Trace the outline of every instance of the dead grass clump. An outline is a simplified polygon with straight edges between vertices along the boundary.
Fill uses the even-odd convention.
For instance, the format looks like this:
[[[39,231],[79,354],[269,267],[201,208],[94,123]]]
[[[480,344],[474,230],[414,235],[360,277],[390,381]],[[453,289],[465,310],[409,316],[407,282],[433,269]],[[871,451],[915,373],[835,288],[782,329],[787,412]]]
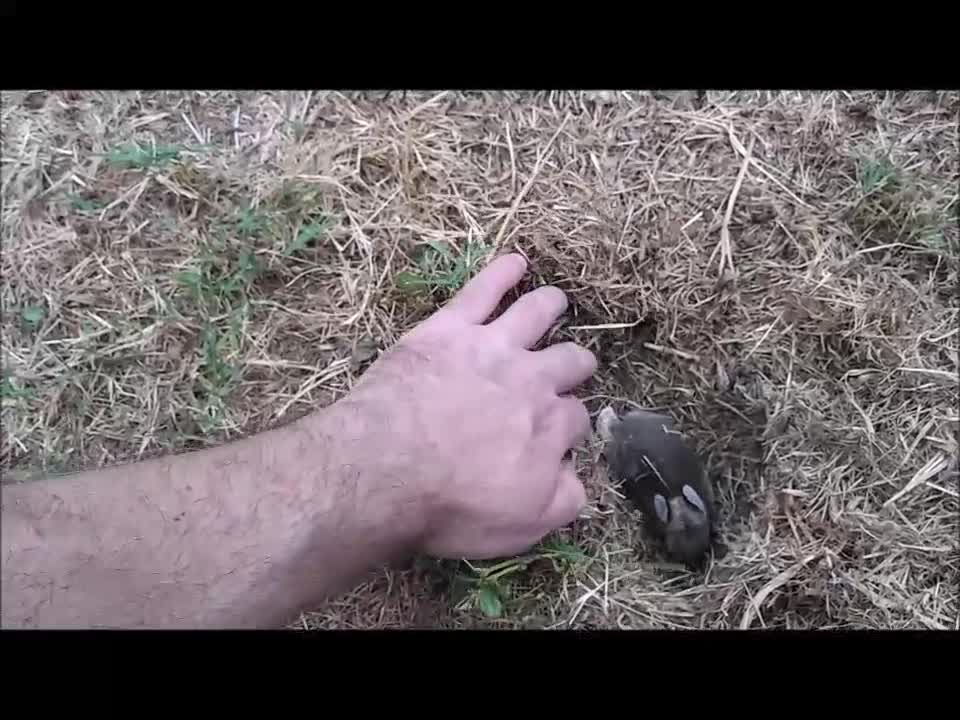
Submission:
[[[303,619],[306,627],[473,626],[726,628],[957,627],[960,566],[956,461],[958,360],[957,101],[956,93],[521,93],[381,94],[371,93],[35,93],[5,97],[3,116],[4,474],[111,462],[206,444],[278,423],[340,397],[374,357],[456,290],[485,256],[514,248],[531,258],[526,287],[553,282],[568,292],[571,310],[543,342],[573,339],[597,352],[601,369],[580,393],[594,414],[606,402],[668,410],[698,443],[717,485],[726,551],[701,575],[664,565],[644,540],[639,519],[610,483],[597,446],[576,453],[591,502],[586,516],[551,540],[578,548],[578,561],[555,564],[547,550],[505,569],[427,566],[387,573]]]

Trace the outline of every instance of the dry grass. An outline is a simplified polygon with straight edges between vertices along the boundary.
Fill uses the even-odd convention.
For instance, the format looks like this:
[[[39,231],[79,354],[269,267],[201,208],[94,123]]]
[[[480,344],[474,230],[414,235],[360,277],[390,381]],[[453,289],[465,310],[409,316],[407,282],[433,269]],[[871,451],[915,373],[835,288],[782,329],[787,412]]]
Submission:
[[[451,262],[435,271],[436,288],[410,287],[411,274],[429,241],[460,255],[470,249],[520,249],[533,262],[530,283],[556,283],[570,293],[571,309],[549,340],[573,338],[597,352],[602,367],[582,393],[593,415],[607,402],[669,409],[700,444],[716,482],[728,551],[701,575],[663,566],[643,542],[637,518],[610,484],[595,445],[577,453],[591,501],[587,516],[560,539],[582,552],[510,563],[497,589],[513,578],[500,619],[483,616],[474,593],[458,604],[447,578],[455,568],[427,563],[379,574],[366,586],[301,618],[303,627],[958,628],[958,266],[958,93],[872,93],[549,93],[535,94],[141,93],[36,93],[3,96],[3,456],[4,480],[211,444],[275,424],[340,397],[380,350],[433,309],[464,276]]]

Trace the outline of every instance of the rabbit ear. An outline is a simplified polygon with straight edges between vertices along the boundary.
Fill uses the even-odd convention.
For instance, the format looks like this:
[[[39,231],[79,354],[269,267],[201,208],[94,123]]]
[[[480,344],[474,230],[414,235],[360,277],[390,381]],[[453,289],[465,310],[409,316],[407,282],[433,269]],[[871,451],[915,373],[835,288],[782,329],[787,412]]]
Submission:
[[[682,488],[682,493],[685,499],[692,505],[699,509],[702,513],[706,514],[706,508],[700,496],[690,485],[684,484]]]
[[[658,493],[654,495],[654,507],[657,515],[661,522],[665,524],[668,522],[668,507],[667,502],[664,496]]]

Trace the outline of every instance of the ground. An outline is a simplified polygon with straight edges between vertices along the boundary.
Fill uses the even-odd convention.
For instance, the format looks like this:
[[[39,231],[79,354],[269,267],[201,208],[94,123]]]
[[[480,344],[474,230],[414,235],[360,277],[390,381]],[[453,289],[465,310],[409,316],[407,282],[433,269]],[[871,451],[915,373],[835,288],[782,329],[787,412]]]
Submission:
[[[957,628],[960,623],[958,521],[958,121],[960,94],[953,92],[659,92],[441,93],[147,93],[7,92],[2,99],[3,479],[7,482],[220,443],[282,422],[340,398],[382,349],[443,301],[491,254],[514,248],[531,259],[526,287],[553,282],[568,292],[571,307],[546,340],[576,339],[601,360],[596,377],[579,391],[594,418],[605,404],[670,411],[704,456],[715,484],[725,546],[700,573],[666,565],[642,533],[642,522],[610,481],[596,441],[574,453],[591,501],[583,517],[524,557],[482,564],[415,562],[411,567],[380,572],[345,597],[304,613],[296,627],[781,628]]]

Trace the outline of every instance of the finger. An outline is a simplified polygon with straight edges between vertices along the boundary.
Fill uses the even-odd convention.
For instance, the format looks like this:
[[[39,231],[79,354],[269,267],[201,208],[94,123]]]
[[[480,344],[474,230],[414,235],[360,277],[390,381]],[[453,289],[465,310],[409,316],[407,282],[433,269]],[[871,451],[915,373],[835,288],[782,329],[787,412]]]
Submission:
[[[589,379],[597,367],[597,359],[591,351],[572,342],[565,342],[556,344],[531,354],[530,357],[535,373],[546,381],[554,391],[560,394],[567,392]]]
[[[565,294],[558,288],[551,286],[544,286],[522,296],[490,325],[499,332],[503,333],[511,344],[516,344],[526,348],[533,346],[547,331],[555,320],[566,310],[568,302]]]
[[[473,323],[483,323],[496,308],[506,292],[519,282],[526,270],[526,261],[522,255],[515,253],[497,257],[467,283],[448,303],[446,308],[459,315],[467,321]]]
[[[543,430],[546,434],[546,441],[552,449],[562,454],[579,444],[590,435],[591,427],[589,414],[583,402],[576,398],[567,396],[555,399],[550,406]]]
[[[561,468],[559,480],[555,496],[541,518],[543,524],[547,526],[549,532],[567,525],[574,521],[586,505],[587,501],[585,490],[574,469],[572,463],[566,461]]]

